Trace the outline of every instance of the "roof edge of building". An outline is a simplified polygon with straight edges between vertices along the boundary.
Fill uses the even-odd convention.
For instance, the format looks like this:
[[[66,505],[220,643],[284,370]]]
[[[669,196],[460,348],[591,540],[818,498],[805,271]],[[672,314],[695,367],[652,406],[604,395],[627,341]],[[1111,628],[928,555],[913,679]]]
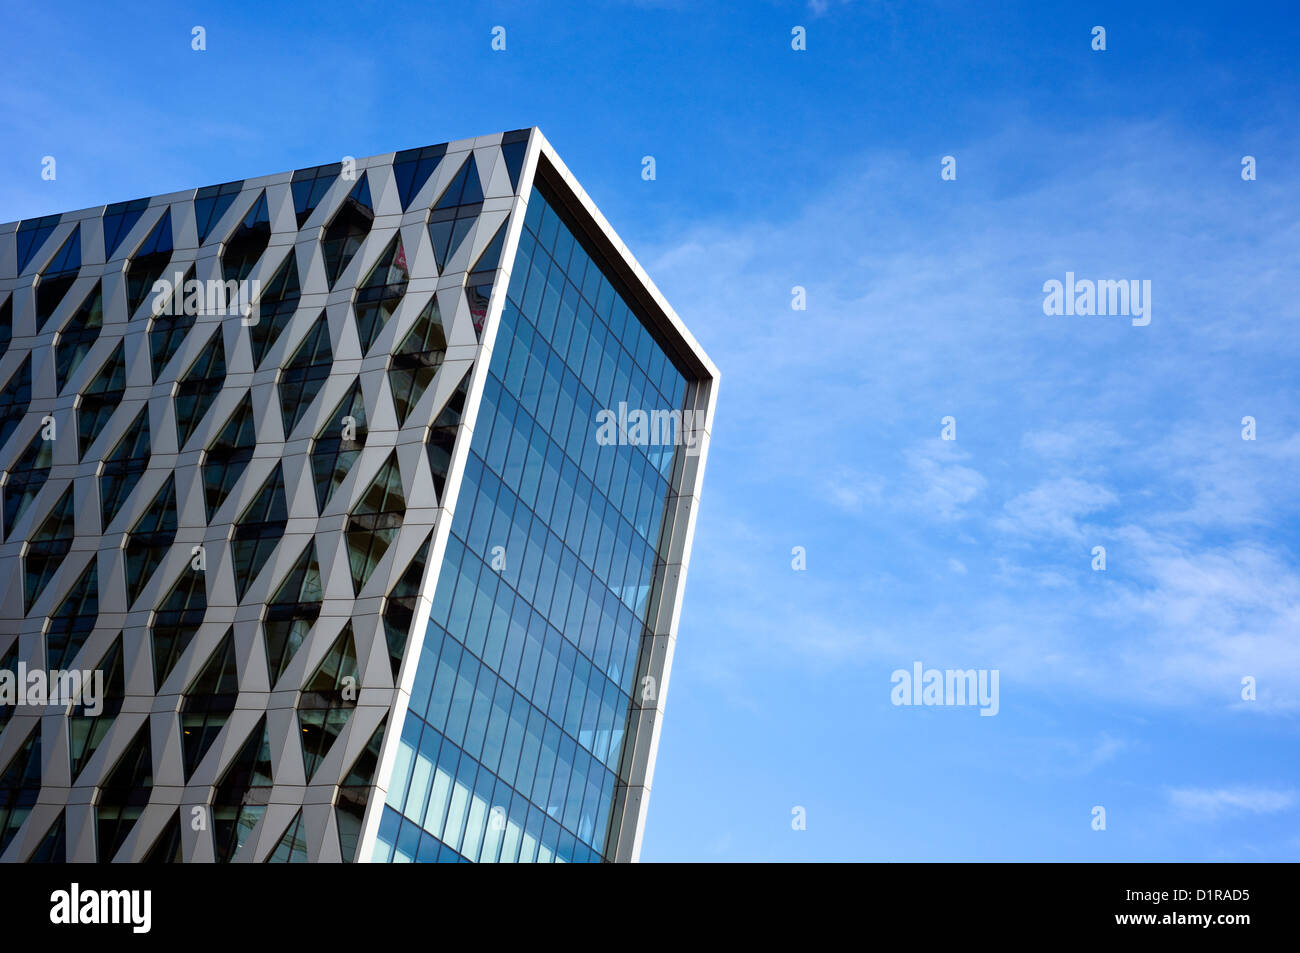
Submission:
[[[637,303],[664,337],[668,339],[681,359],[689,365],[697,378],[710,380],[716,387],[721,373],[677,313],[600,210],[539,127],[533,126],[532,131],[539,145],[534,182],[539,181],[564,203],[566,212],[582,229],[587,240],[596,247],[637,299]]]

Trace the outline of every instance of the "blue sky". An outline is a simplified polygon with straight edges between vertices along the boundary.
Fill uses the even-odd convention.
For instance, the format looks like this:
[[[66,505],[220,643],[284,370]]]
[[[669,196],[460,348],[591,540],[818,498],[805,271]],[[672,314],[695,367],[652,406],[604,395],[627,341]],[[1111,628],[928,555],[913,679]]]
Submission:
[[[734,3],[459,4],[454,14],[425,3],[130,5],[125,16],[91,4],[7,9],[0,44],[0,221],[27,217],[523,126],[539,124],[720,368],[723,379],[642,859],[1075,859],[1244,860],[1300,858],[1300,500],[1296,251],[1300,246],[1299,20],[1287,5],[1097,4],[824,2]],[[912,665],[1000,671],[1000,711],[892,706],[890,674]],[[1152,319],[1044,315],[1042,284],[1066,275],[1152,281]],[[208,51],[190,51],[193,25],[207,28]],[[507,27],[507,51],[490,51],[492,26]],[[1241,180],[1241,156],[1256,156],[1258,180]],[[42,156],[57,158],[57,181],[40,180]],[[794,25],[807,27],[807,51],[790,50]],[[1107,28],[1107,51],[1090,49],[1092,26]],[[957,158],[957,180],[940,180],[942,156]],[[807,311],[791,310],[794,285],[807,288]],[[640,179],[645,154],[656,156],[657,180]],[[1106,546],[1107,571],[1090,569],[1095,545]],[[1241,677],[1256,677],[1257,699],[1242,701]],[[945,415],[956,418],[957,440],[939,439]],[[807,570],[791,569],[792,547],[806,548]],[[1257,440],[1240,438],[1245,415],[1257,419]],[[1090,827],[1095,805],[1106,807],[1106,831]],[[792,830],[793,807],[806,809],[807,830]]]

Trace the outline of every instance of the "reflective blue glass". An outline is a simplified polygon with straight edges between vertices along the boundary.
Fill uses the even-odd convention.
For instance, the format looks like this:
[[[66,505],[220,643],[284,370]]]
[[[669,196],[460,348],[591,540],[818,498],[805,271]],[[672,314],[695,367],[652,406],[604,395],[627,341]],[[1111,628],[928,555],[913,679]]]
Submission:
[[[436,854],[422,837],[436,840],[438,860],[549,862],[599,861],[613,856],[608,834],[616,792],[629,779],[618,774],[654,574],[663,568],[660,539],[676,445],[599,437],[602,410],[617,417],[626,437],[628,412],[681,411],[687,381],[561,217],[535,189],[531,195],[430,618],[375,854],[378,860],[429,860]]]

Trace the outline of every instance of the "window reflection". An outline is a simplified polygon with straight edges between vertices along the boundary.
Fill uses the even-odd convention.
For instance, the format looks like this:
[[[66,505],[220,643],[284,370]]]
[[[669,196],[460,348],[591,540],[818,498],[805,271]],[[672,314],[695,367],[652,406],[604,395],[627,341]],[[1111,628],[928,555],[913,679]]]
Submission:
[[[376,847],[375,859],[395,861],[598,862],[613,847],[605,842],[620,780],[618,772],[652,579],[663,561],[657,553],[675,447],[669,446],[599,446],[594,438],[596,411],[619,403],[648,408],[682,408],[687,382],[543,197],[532,194],[492,359]],[[453,247],[455,216],[435,213],[438,239]]]

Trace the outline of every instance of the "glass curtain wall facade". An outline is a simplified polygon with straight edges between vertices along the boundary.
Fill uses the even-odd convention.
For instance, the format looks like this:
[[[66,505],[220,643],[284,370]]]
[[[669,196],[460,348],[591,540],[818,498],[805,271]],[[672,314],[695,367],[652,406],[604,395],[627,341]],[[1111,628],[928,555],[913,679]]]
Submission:
[[[391,861],[580,862],[611,858],[610,821],[619,787],[628,783],[629,760],[622,758],[654,576],[664,565],[664,524],[675,445],[602,444],[596,439],[598,410],[617,407],[683,409],[688,382],[551,205],[534,188],[528,206],[459,497],[373,857]]]

